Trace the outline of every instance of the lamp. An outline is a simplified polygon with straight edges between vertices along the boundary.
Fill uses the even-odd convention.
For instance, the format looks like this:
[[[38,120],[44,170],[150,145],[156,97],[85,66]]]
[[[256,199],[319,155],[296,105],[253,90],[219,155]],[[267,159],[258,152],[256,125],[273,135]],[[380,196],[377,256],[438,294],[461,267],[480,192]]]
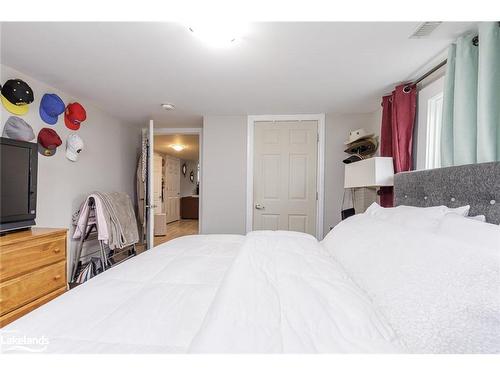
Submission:
[[[394,169],[393,168],[393,161],[392,157],[375,157],[344,165],[345,169],[344,188],[376,187],[387,186],[393,186]]]

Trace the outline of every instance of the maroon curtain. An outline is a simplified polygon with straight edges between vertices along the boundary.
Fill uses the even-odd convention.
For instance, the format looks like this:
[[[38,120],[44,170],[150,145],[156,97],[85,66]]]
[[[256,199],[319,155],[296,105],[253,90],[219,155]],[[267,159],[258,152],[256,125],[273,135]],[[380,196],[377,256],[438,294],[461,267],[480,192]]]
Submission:
[[[395,173],[412,170],[412,140],[415,117],[416,105],[416,85],[403,85],[396,86],[392,94],[382,97],[382,106],[381,143],[380,148],[381,156],[386,156],[393,157],[394,167]],[[394,205],[393,200],[393,187],[380,188],[380,202],[382,207],[391,207]]]

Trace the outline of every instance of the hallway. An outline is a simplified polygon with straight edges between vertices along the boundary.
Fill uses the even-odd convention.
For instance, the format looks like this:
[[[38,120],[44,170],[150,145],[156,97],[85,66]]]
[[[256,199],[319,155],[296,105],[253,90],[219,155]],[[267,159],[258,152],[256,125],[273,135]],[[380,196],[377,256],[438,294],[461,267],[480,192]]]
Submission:
[[[154,246],[164,243],[178,237],[189,235],[198,234],[198,220],[181,219],[177,221],[167,224],[167,234],[164,236],[154,236]]]

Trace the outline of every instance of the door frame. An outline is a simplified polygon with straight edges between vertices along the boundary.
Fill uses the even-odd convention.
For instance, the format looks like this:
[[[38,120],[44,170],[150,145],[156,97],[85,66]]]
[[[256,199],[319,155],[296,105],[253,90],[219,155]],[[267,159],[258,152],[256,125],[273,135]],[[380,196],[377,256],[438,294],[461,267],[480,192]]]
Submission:
[[[154,141],[154,135],[170,135],[174,134],[191,135],[198,135],[199,143],[199,155],[200,173],[199,200],[199,207],[198,228],[198,232],[202,233],[203,228],[202,223],[202,207],[203,209],[202,201],[203,179],[203,168],[201,168],[202,164],[203,152],[203,128],[154,128],[153,135],[153,143]]]
[[[268,121],[318,121],[318,127],[317,167],[316,188],[318,196],[316,202],[316,237],[319,241],[323,238],[324,212],[324,191],[325,137],[325,113],[319,114],[281,115],[250,115],[247,119],[247,173],[246,196],[246,233],[252,231],[253,225],[253,212],[254,156],[254,138],[255,122]]]

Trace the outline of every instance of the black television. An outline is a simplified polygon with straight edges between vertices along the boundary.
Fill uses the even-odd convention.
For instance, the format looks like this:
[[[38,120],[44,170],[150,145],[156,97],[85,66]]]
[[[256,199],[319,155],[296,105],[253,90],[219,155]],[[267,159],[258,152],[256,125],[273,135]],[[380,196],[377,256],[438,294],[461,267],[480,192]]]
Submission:
[[[37,187],[37,169],[38,159],[37,144],[29,142],[15,140],[7,138],[0,137],[0,232],[5,232],[24,228],[28,228],[35,225],[36,211]]]

